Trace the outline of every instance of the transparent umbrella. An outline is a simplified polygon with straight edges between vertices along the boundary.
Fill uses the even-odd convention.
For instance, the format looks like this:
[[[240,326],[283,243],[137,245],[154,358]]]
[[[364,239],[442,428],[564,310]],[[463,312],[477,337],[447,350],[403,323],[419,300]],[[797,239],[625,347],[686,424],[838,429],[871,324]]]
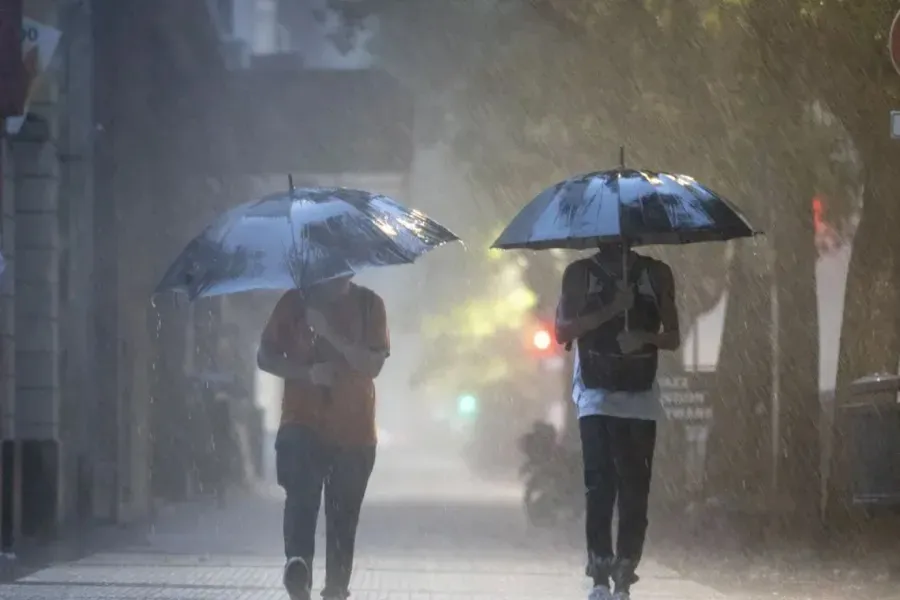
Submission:
[[[285,193],[275,194],[239,206],[223,214],[200,235],[191,241],[169,268],[154,292],[180,291],[192,298],[264,289],[275,290],[305,288],[328,279],[355,274],[369,267],[408,264],[434,248],[460,238],[417,210],[407,208],[385,196],[364,191],[342,188],[294,188]]]

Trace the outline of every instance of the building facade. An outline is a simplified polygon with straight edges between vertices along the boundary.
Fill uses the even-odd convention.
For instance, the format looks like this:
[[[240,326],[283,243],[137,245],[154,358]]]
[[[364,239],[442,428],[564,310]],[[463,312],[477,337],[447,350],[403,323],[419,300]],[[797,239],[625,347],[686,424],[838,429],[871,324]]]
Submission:
[[[146,321],[149,293],[165,259],[152,249],[165,244],[172,206],[185,197],[183,170],[196,166],[170,157],[191,114],[178,104],[188,82],[212,79],[223,60],[209,13],[198,3],[99,0],[80,2],[25,0],[20,4],[25,18],[60,34],[56,51],[34,84],[23,125],[5,136],[3,158],[3,249],[9,264],[3,278],[3,453],[2,536],[4,550],[20,552],[34,543],[100,523],[122,523],[144,518],[152,513],[151,448],[157,432],[151,430],[150,370],[153,345]],[[170,195],[171,203],[157,200]]]
[[[157,500],[178,500],[192,494],[190,466],[199,433],[189,425],[197,400],[191,379],[193,366],[212,362],[217,351],[222,323],[239,321],[239,337],[251,346],[258,335],[259,322],[243,317],[240,302],[208,301],[201,309],[176,298],[150,298],[157,279],[182,247],[216,212],[286,182],[288,172],[318,184],[372,188],[403,197],[411,156],[412,103],[400,86],[385,74],[368,68],[344,69],[309,68],[294,51],[273,0],[185,2],[181,0],[0,0],[0,24],[22,19],[8,8],[21,8],[24,17],[60,33],[58,47],[34,86],[23,125],[2,139],[2,252],[8,262],[0,287],[2,461],[0,505],[3,551],[20,552],[34,543],[103,523],[126,523],[151,517]],[[192,317],[201,312],[214,318],[202,323]],[[263,107],[258,90],[270,90]]]

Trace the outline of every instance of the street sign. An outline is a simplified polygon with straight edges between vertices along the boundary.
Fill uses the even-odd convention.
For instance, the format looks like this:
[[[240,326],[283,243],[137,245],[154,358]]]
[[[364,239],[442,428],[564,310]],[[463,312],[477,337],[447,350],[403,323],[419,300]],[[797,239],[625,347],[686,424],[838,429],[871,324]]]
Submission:
[[[659,479],[666,482],[664,496],[672,500],[684,500],[689,499],[702,491],[706,482],[707,450],[714,416],[711,398],[714,373],[682,372],[661,374],[658,379],[662,403],[670,424],[659,437]]]
[[[900,11],[898,11],[893,20],[890,28],[888,48],[891,60],[895,70],[900,74]]]
[[[900,139],[900,111],[896,110],[895,111],[891,111],[890,116],[891,137],[894,139]]]
[[[713,418],[713,410],[709,403],[706,390],[700,388],[686,376],[659,376],[659,383],[662,404],[669,420],[676,421],[699,422],[710,422]]]
[[[23,18],[21,31],[22,59],[25,63],[27,91],[25,99],[24,113],[19,116],[9,117],[6,121],[6,131],[10,134],[17,134],[24,123],[28,110],[29,103],[35,89],[37,80],[47,69],[59,43],[62,34],[59,30],[28,18]]]

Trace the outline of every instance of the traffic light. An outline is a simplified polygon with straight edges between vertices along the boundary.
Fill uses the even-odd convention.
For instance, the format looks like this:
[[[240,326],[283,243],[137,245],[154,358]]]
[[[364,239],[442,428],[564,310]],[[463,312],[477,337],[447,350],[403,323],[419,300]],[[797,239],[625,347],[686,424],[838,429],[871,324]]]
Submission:
[[[473,395],[469,394],[465,394],[458,397],[457,402],[457,413],[464,416],[472,416],[478,412],[478,399]]]
[[[524,342],[533,354],[540,356],[546,356],[553,353],[554,339],[551,328],[543,320],[539,320],[524,332]]]
[[[551,334],[548,329],[542,327],[535,331],[532,338],[532,343],[535,349],[543,352],[549,350],[553,342]]]

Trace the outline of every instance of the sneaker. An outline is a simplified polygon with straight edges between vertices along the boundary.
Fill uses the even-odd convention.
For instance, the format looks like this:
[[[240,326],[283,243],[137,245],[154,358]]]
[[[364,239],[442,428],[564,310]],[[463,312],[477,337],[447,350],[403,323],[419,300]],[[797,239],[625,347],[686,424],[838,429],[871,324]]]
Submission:
[[[327,587],[322,591],[321,596],[322,600],[347,600],[350,596],[350,592],[346,590],[341,590],[331,589]]]
[[[283,580],[283,584],[289,595],[291,600],[310,600],[311,576],[309,568],[306,562],[300,557],[292,557],[287,562],[284,569]]]
[[[597,585],[593,587],[588,596],[588,600],[613,600],[614,598],[611,591],[609,587],[604,585]]]

